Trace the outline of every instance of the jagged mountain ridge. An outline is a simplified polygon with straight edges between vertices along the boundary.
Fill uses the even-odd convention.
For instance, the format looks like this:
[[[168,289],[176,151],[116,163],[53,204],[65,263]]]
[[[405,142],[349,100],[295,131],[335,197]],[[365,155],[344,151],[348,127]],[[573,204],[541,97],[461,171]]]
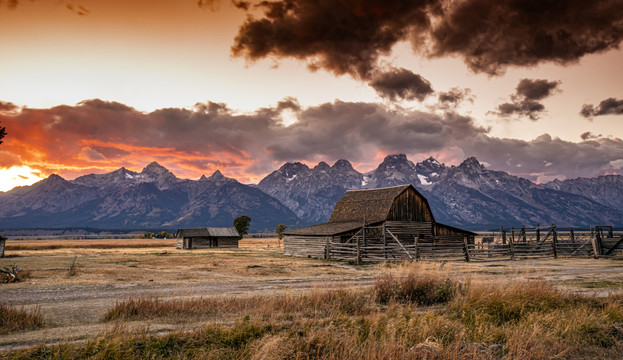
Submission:
[[[614,205],[623,203],[623,186],[619,185],[623,177],[617,176],[606,181],[611,187],[591,185],[605,181],[599,179],[582,179],[581,184],[562,182],[556,186],[550,184],[538,185],[526,179],[487,169],[476,158],[470,157],[458,166],[446,166],[432,157],[416,164],[408,160],[404,154],[388,155],[377,168],[365,174],[358,173],[347,160],[339,160],[340,165],[349,169],[344,173],[333,170],[337,164],[331,167],[323,163],[322,169],[330,168],[322,182],[309,181],[319,172],[300,163],[296,164],[287,163],[260,181],[258,187],[281,201],[305,221],[312,223],[327,221],[335,204],[347,190],[385,187],[411,183],[427,198],[438,221],[458,226],[479,229],[503,225],[538,224],[548,224],[554,222],[561,226],[585,226],[597,224],[623,224],[623,209]],[[584,188],[596,188],[585,197]]]
[[[63,227],[128,228],[169,228],[211,226],[231,226],[234,218],[245,213],[252,218],[251,229],[259,230],[272,229],[278,224],[299,225],[300,221],[294,213],[274,198],[255,187],[242,184],[234,179],[225,177],[218,170],[210,177],[203,176],[198,180],[179,179],[168,170],[156,163],[151,163],[139,173],[122,168],[106,174],[90,174],[68,181],[57,175],[53,175],[31,186],[19,187],[4,193],[0,192],[0,228],[59,228]]]
[[[404,154],[388,155],[377,168],[367,173],[359,173],[348,160],[339,160],[332,166],[323,162],[312,168],[302,163],[287,163],[261,180],[257,186],[240,184],[237,180],[225,177],[218,170],[210,177],[203,176],[198,180],[180,179],[158,163],[151,163],[139,173],[122,168],[106,174],[90,174],[68,181],[55,174],[31,186],[19,187],[7,192],[0,192],[0,228],[73,227],[118,228],[172,228],[190,226],[229,226],[235,216],[246,214],[252,217],[252,229],[272,229],[279,223],[297,226],[327,221],[335,204],[347,190],[384,187],[411,183],[427,198],[438,221],[452,225],[475,229],[524,224],[530,225],[555,223],[560,226],[585,226],[599,224],[623,225],[623,176],[609,175],[590,179],[582,178],[539,184],[499,171],[489,170],[475,158],[469,158],[457,166],[447,166],[432,158],[413,164]]]

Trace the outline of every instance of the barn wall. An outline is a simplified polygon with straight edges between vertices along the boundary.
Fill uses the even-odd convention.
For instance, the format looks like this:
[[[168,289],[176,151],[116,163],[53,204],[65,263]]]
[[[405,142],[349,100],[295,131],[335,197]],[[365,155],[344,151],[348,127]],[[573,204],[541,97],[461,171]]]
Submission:
[[[315,236],[293,235],[286,235],[284,239],[284,255],[288,256],[309,257],[323,259],[325,256],[325,250],[327,237],[323,236]]]
[[[208,237],[194,237],[190,238],[192,242],[190,248],[195,249],[210,248],[210,238]]]
[[[218,247],[221,248],[236,248],[239,246],[239,242],[238,238],[224,237],[222,238],[218,238]]]
[[[430,222],[415,222],[393,221],[388,221],[384,224],[388,230],[402,241],[405,241],[411,245],[417,236],[421,240],[425,240],[433,238],[433,224]]]
[[[427,203],[423,196],[419,195],[414,191],[409,188],[408,189],[395,198],[392,206],[389,212],[387,220],[394,221],[433,222],[434,220],[433,216],[427,205]]]
[[[468,232],[459,229],[455,229],[450,227],[445,226],[441,224],[435,223],[434,227],[435,235],[441,237],[453,237],[458,236],[463,237],[467,237],[469,243],[474,243],[474,236]]]
[[[178,249],[183,249],[183,241],[184,239],[180,237],[181,238],[177,238],[177,242],[176,247]]]

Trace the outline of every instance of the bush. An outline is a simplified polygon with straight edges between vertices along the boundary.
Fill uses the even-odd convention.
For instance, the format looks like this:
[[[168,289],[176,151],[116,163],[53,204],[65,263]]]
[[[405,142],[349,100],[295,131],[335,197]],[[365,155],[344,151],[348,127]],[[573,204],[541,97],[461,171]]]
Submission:
[[[381,304],[387,304],[391,302],[406,303],[414,303],[427,306],[432,305],[446,303],[453,299],[460,290],[460,284],[448,278],[428,274],[424,275],[409,274],[404,277],[396,278],[391,275],[386,275],[376,280],[374,289],[376,301]]]

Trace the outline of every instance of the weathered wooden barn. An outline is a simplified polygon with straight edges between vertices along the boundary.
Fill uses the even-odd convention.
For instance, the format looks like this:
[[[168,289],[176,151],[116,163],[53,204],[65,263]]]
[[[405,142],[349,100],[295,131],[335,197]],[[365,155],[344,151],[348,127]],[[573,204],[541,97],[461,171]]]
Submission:
[[[436,222],[428,202],[411,184],[387,188],[347,191],[344,197],[338,201],[328,222],[286,232],[284,243],[284,251],[285,255],[321,258],[330,258],[332,251],[339,253],[337,249],[341,249],[346,253],[350,252],[348,245],[356,246],[358,252],[364,251],[369,259],[384,259],[404,256],[413,257],[416,250],[416,243],[424,244],[448,241],[473,243],[476,234]]]
[[[205,228],[191,228],[179,229],[176,234],[177,242],[177,249],[219,248],[233,248],[238,247],[239,235],[238,231],[233,227],[207,227]]]

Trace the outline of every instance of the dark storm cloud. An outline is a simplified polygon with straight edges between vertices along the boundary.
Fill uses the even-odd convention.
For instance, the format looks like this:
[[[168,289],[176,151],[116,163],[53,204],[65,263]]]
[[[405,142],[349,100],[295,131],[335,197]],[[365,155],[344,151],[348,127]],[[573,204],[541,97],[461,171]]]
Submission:
[[[593,105],[587,104],[583,105],[580,113],[583,117],[591,119],[596,116],[609,115],[623,115],[623,100],[619,100],[614,98],[608,98],[608,99],[601,101],[599,105],[595,108]]]
[[[259,5],[264,15],[260,18],[249,16],[241,26],[232,46],[232,53],[236,56],[243,56],[249,60],[256,60],[266,57],[291,57],[307,61],[312,69],[323,68],[339,75],[348,74],[361,79],[369,79],[379,56],[389,53],[395,43],[406,38],[411,31],[424,32],[430,27],[429,13],[440,11],[438,0],[388,0],[383,2],[368,0],[342,0],[338,1],[320,0],[283,0],[279,1],[263,1]]]
[[[487,73],[492,75],[499,74],[508,66],[531,66],[543,62],[566,64],[575,62],[584,55],[617,48],[623,38],[623,2],[616,0],[599,0],[595,1],[575,0],[503,0],[499,1],[479,0],[469,0],[449,3],[449,8],[432,32],[432,54],[436,56],[459,55],[473,71]]]
[[[599,138],[603,136],[600,134],[597,135],[592,133],[593,132],[585,132],[580,135],[581,139],[584,140],[598,139]]]
[[[516,88],[516,94],[517,96],[527,100],[541,100],[552,95],[554,91],[558,86],[561,82],[553,81],[548,81],[544,79],[539,79],[535,80],[529,79],[521,79],[519,83]]]
[[[401,100],[414,100],[423,101],[426,97],[434,92],[430,82],[421,76],[403,68],[392,68],[387,71],[374,75],[369,85],[372,86],[379,95],[392,101]]]
[[[437,106],[442,109],[446,109],[455,108],[463,102],[466,101],[473,102],[474,98],[471,92],[471,89],[467,88],[462,89],[457,87],[455,87],[446,92],[440,92],[438,95],[438,102]]]
[[[499,105],[496,114],[506,117],[517,115],[523,117],[527,117],[534,121],[538,120],[541,113],[545,111],[545,106],[538,101],[550,96],[556,91],[560,82],[553,81],[549,81],[542,79],[535,80],[529,79],[522,79],[517,86],[515,94],[510,96],[511,102]]]
[[[616,49],[623,38],[623,3],[619,0],[502,0],[498,1],[480,0],[451,1],[447,0],[422,0],[418,1],[394,0],[381,2],[369,0],[279,0],[260,2],[263,13],[260,17],[249,16],[241,26],[232,46],[234,56],[243,56],[252,61],[267,57],[290,57],[309,62],[312,69],[323,68],[339,75],[349,74],[357,78],[367,79],[376,67],[379,56],[388,54],[394,44],[403,40],[410,40],[415,52],[431,57],[458,56],[475,72],[499,75],[509,66],[532,66],[544,62],[567,64],[576,62],[584,55]]]
[[[234,113],[224,104],[208,102],[189,109],[170,108],[144,113],[118,103],[95,100],[85,101],[75,106],[59,106],[48,109],[22,109],[18,112],[0,112],[0,122],[11,129],[11,136],[2,146],[2,166],[49,163],[67,167],[128,166],[139,169],[147,160],[154,160],[196,173],[208,173],[225,165],[228,176],[263,175],[287,161],[335,161],[344,157],[354,162],[369,162],[380,154],[405,153],[414,156],[421,154],[451,154],[454,159],[462,160],[469,156],[476,156],[493,168],[541,181],[555,177],[593,176],[613,171],[613,166],[623,162],[623,141],[616,139],[585,136],[585,141],[578,143],[568,142],[545,134],[531,141],[497,138],[489,136],[489,129],[478,126],[472,118],[448,110],[442,115],[432,112],[393,110],[382,104],[343,102],[339,101],[303,108],[293,99],[286,99],[278,104],[243,115]],[[298,121],[288,126],[282,123],[281,111],[294,109]]]

